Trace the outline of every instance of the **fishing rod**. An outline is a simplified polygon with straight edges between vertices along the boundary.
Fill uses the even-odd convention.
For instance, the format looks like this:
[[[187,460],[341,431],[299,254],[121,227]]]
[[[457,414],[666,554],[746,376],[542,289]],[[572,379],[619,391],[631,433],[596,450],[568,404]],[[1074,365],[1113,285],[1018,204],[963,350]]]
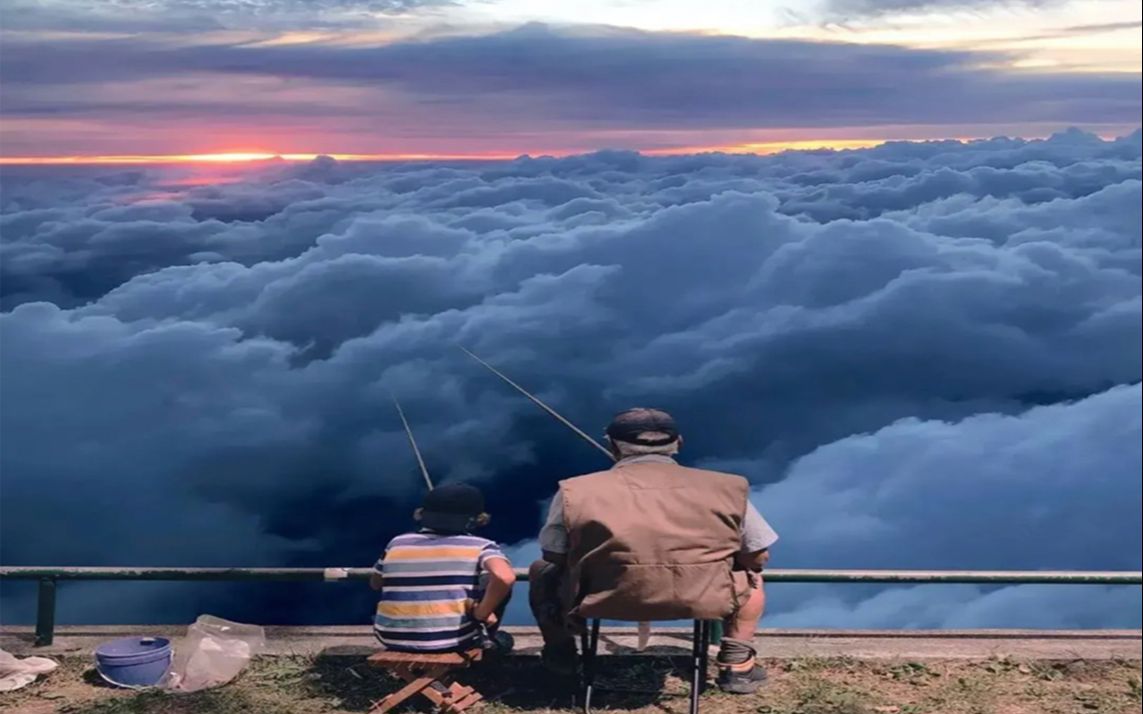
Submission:
[[[400,404],[396,397],[391,395],[395,406],[402,422],[405,431],[418,463],[420,471],[430,491],[434,488],[433,484],[422,456],[414,437],[413,433]]]
[[[615,454],[580,429],[549,406],[481,358],[462,346],[457,347],[529,399],[593,446],[604,453],[612,460],[616,460]],[[648,646],[651,633],[650,621],[638,621],[637,650],[642,652]]]
[[[576,426],[538,398],[491,365],[464,347],[458,344],[458,348],[522,394],[570,429],[579,436],[600,451],[607,455],[610,459],[615,460],[614,454],[608,449]]]
[[[430,491],[434,489],[430,476],[412,431],[401,406],[395,395],[390,394],[402,423],[410,444],[417,460],[420,471]],[[488,641],[494,638],[489,634],[486,623],[480,622],[478,625]]]
[[[420,471],[430,491],[434,488],[426,466],[414,437],[413,433],[400,404],[396,397],[390,391],[390,395],[402,422],[405,431],[418,463]],[[348,577],[348,570],[344,568],[326,568],[323,576],[327,580],[338,580]]]

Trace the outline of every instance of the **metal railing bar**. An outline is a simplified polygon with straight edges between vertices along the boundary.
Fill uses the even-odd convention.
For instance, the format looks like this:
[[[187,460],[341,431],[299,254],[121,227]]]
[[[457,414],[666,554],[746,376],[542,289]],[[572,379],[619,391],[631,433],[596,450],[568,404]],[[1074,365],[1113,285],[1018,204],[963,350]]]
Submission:
[[[61,580],[140,581],[300,581],[323,582],[368,579],[372,568],[173,568],[151,567],[62,567],[0,566],[0,580],[29,580],[38,582],[37,615],[35,630],[35,646],[51,646],[54,638],[57,582]],[[882,570],[782,569],[765,571],[766,582],[811,583],[950,584],[1072,584],[1133,585],[1143,584],[1143,571],[1056,571]],[[519,580],[528,581],[528,570],[518,569],[516,573]]]
[[[900,583],[989,584],[1107,584],[1132,585],[1143,584],[1143,571],[1052,571],[1042,570],[998,571],[953,570],[767,569],[764,574],[765,581],[772,582],[812,583],[869,583],[896,584]],[[158,580],[187,581],[330,581],[368,578],[372,568],[180,568],[158,567],[64,567],[0,566],[0,579],[11,580]],[[527,581],[527,569],[517,569],[518,580]]]

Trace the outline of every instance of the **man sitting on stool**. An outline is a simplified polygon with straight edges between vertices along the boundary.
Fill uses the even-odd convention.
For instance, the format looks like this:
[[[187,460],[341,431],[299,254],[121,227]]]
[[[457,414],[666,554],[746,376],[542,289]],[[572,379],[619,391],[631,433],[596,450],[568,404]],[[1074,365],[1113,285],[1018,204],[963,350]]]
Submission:
[[[683,442],[672,416],[659,410],[639,408],[617,414],[605,434],[617,462],[608,470],[561,481],[539,539],[544,557],[530,567],[530,604],[544,640],[542,658],[546,666],[558,672],[573,672],[576,662],[575,632],[582,630],[584,617],[633,621],[694,619],[723,620],[725,631],[717,661],[719,688],[730,693],[754,693],[766,674],[755,662],[754,634],[765,603],[761,573],[777,535],[749,501],[749,483],[740,476],[684,467],[673,460]]]

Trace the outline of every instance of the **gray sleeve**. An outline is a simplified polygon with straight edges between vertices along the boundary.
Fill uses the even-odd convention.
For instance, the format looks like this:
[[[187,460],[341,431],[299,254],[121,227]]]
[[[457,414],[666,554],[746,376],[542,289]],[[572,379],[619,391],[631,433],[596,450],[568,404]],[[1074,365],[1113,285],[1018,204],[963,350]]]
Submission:
[[[748,502],[747,508],[742,527],[742,551],[751,553],[763,550],[772,546],[778,539],[778,535],[760,514],[753,504]]]
[[[562,499],[558,490],[551,502],[546,521],[539,534],[539,545],[543,551],[560,554],[565,554],[568,549],[568,534],[563,519],[563,512]]]

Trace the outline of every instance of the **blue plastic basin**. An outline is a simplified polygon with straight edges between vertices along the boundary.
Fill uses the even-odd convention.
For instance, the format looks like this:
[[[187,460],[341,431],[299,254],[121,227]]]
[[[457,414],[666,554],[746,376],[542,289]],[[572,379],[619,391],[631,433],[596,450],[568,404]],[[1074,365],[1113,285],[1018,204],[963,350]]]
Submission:
[[[97,669],[104,678],[113,683],[125,686],[153,686],[158,684],[170,667],[173,654],[169,639],[158,637],[128,637],[105,642],[97,647],[95,653]]]

